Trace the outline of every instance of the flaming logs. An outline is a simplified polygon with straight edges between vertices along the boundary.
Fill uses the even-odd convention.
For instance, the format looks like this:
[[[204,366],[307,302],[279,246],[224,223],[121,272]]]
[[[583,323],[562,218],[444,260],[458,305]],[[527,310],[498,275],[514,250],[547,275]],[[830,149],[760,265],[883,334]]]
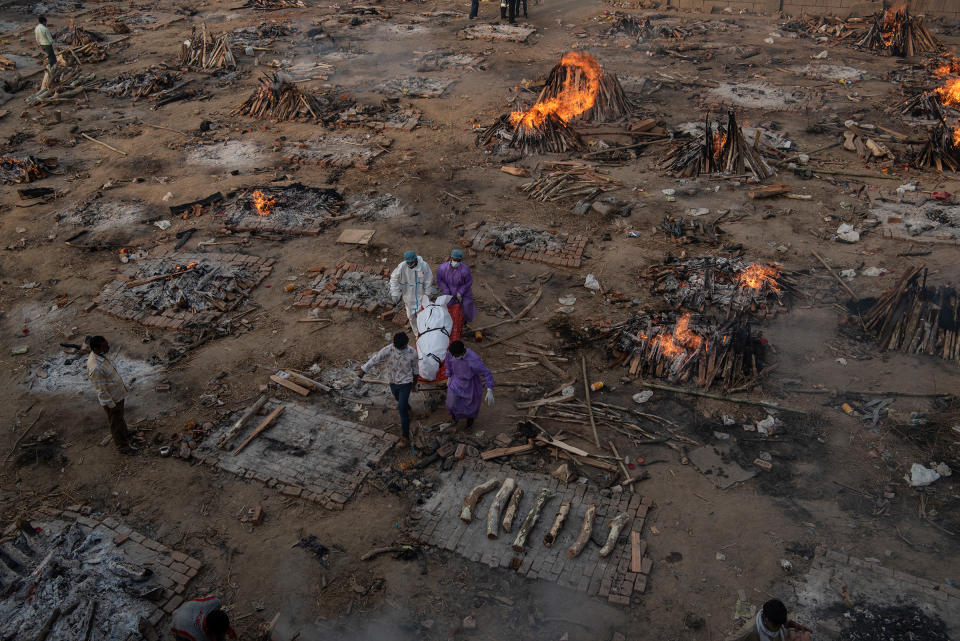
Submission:
[[[886,52],[896,56],[907,57],[938,52],[944,48],[942,42],[927,30],[922,16],[911,16],[906,6],[900,6],[878,13],[869,30],[855,45],[859,48],[865,47],[872,50]]]
[[[691,316],[688,312],[672,323],[642,314],[629,321],[614,339],[612,349],[629,367],[630,374],[645,377],[655,377],[682,384],[692,381],[705,390],[718,383],[728,388],[742,386],[758,379],[763,362],[764,342],[760,335],[753,332],[749,323],[741,319],[714,326],[691,326]]]
[[[893,350],[909,353],[923,353],[932,354],[944,359],[960,363],[960,293],[950,286],[927,287],[927,268],[921,265],[907,270],[895,286],[880,297],[874,305],[863,317],[864,326],[876,339],[882,351]]]
[[[675,145],[661,160],[658,166],[679,177],[691,177],[703,174],[720,173],[730,173],[736,175],[742,175],[748,171],[761,182],[775,173],[762,157],[759,147],[759,129],[752,145],[747,144],[742,131],[736,120],[734,113],[730,110],[726,128],[718,125],[715,130],[708,113],[704,122],[704,131],[703,136]]]
[[[583,150],[585,148],[583,142],[574,130],[556,114],[552,113],[546,115],[540,123],[535,125],[522,122],[517,124],[510,142],[510,146],[519,150],[523,155],[550,153],[558,153]]]
[[[237,64],[227,34],[214,37],[207,32],[206,26],[203,22],[200,26],[194,26],[190,38],[182,43],[180,49],[178,57],[179,64],[183,67],[206,71],[229,70],[236,69]]]
[[[914,159],[913,166],[918,169],[931,168],[941,172],[945,169],[956,172],[960,167],[960,127],[952,131],[941,122],[930,130],[928,139],[921,150]]]
[[[316,98],[300,89],[284,75],[275,73],[271,76],[264,75],[261,79],[261,86],[242,104],[232,111],[230,115],[244,115],[259,119],[273,119],[279,121],[306,119],[320,120],[322,107]]]
[[[31,156],[20,159],[10,156],[0,157],[0,180],[7,184],[18,184],[27,183],[47,177],[48,173],[44,161]]]

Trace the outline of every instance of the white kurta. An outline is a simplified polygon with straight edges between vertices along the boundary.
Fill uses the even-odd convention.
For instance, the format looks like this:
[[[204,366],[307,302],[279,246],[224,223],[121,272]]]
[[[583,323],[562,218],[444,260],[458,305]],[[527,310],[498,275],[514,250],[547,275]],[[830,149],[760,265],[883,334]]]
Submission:
[[[419,335],[416,319],[421,297],[429,294],[433,286],[433,274],[431,269],[421,256],[417,256],[417,266],[410,268],[405,261],[400,263],[391,274],[390,283],[391,295],[395,297],[399,295],[403,299],[409,321],[415,337]]]

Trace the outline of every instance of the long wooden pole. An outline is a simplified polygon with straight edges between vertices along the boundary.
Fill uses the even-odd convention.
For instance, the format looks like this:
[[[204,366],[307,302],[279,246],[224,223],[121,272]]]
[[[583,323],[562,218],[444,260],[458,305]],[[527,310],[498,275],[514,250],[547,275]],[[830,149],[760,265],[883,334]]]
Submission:
[[[82,133],[81,136],[88,140],[104,147],[122,155],[127,157],[128,153],[124,151],[110,145],[94,138],[85,133]]]
[[[856,300],[860,299],[855,293],[829,265],[820,255],[815,252],[811,252],[828,271],[835,280]]]
[[[770,402],[726,396],[689,389],[670,386],[641,381],[639,384],[649,388],[656,389],[689,395],[742,404],[759,406],[795,414],[806,415],[806,411],[778,405]]]
[[[585,394],[585,398],[588,414],[596,446],[601,448],[596,423],[594,417],[590,394],[590,384],[587,375],[587,370],[585,356],[581,353],[582,372]]]
[[[274,419],[276,419],[285,409],[286,405],[280,405],[271,412],[239,446],[233,451],[233,456],[237,456],[254,438],[268,427]]]

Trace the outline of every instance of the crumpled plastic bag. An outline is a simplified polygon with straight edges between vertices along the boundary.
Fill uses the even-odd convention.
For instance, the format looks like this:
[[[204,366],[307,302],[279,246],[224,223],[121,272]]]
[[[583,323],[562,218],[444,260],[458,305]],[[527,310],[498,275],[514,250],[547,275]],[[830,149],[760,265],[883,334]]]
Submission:
[[[601,287],[596,277],[592,274],[588,274],[585,280],[584,286],[588,289],[595,291],[600,291]]]
[[[942,477],[937,471],[928,468],[918,463],[913,463],[910,469],[910,475],[905,477],[905,479],[911,487],[920,487],[929,485]]]

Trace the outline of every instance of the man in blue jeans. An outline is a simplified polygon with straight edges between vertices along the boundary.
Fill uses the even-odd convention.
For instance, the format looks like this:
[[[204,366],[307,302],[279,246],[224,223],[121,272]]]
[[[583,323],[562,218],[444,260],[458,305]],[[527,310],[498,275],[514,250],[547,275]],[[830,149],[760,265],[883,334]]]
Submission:
[[[390,385],[391,392],[397,401],[397,409],[400,416],[402,437],[399,446],[404,447],[410,443],[410,412],[409,397],[418,376],[418,360],[416,351],[409,344],[409,339],[406,333],[400,332],[394,335],[392,344],[385,346],[370,358],[360,369],[359,377],[362,378],[371,368],[379,363],[383,362],[387,380]]]

